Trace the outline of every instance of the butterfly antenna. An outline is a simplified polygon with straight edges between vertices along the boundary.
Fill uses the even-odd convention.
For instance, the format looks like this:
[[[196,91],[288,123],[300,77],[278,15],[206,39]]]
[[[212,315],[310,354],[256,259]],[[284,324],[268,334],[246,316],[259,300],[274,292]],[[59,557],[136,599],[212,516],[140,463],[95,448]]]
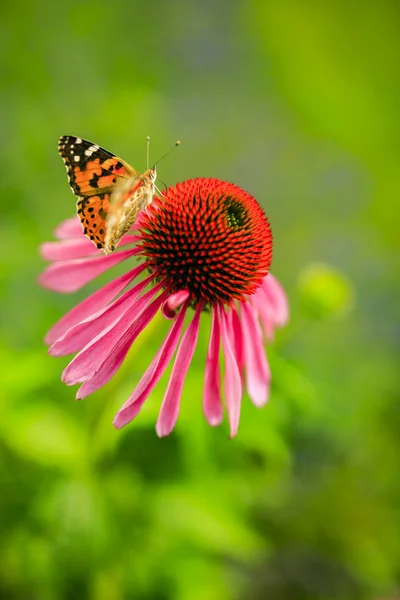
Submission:
[[[150,146],[150,136],[147,136],[147,167],[146,165],[147,171],[149,168],[149,164]]]
[[[168,187],[166,183],[158,177],[158,179],[157,177],[158,181],[160,181],[165,188],[165,192],[168,188]]]
[[[181,144],[180,140],[177,140],[173,147],[167,152],[154,164],[153,168],[167,156],[178,146]]]
[[[164,196],[164,191],[163,193],[155,183],[154,186],[159,195],[162,197]]]

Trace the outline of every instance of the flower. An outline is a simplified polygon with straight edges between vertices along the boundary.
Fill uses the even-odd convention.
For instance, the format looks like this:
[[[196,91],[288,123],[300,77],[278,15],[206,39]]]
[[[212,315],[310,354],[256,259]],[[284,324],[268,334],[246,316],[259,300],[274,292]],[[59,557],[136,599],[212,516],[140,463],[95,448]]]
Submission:
[[[62,223],[54,232],[59,241],[44,243],[41,248],[43,258],[52,261],[40,277],[41,285],[60,292],[74,292],[103,272],[123,261],[131,264],[134,257],[140,259],[124,273],[87,298],[62,318],[46,335],[50,354],[57,356],[78,353],[64,370],[62,378],[67,385],[82,384],[77,393],[77,399],[82,399],[107,383],[120,367],[134,341],[160,309],[165,318],[173,321],[165,339],[131,395],[115,416],[114,424],[118,429],[131,421],[140,411],[143,404],[177,352],[156,425],[157,435],[164,436],[171,432],[177,420],[184,381],[196,346],[201,317],[212,322],[205,368],[203,407],[206,419],[212,426],[221,423],[223,416],[219,359],[221,341],[224,358],[224,390],[231,438],[237,433],[244,381],[251,399],[256,406],[264,405],[269,396],[270,372],[263,340],[271,341],[275,328],[284,326],[288,319],[287,299],[282,287],[269,271],[272,254],[272,235],[267,218],[255,199],[236,185],[215,179],[202,178],[186,181],[170,188],[141,214],[138,222],[122,239],[116,252],[105,256],[83,234],[79,220],[75,217]],[[193,316],[182,336],[186,314]]]

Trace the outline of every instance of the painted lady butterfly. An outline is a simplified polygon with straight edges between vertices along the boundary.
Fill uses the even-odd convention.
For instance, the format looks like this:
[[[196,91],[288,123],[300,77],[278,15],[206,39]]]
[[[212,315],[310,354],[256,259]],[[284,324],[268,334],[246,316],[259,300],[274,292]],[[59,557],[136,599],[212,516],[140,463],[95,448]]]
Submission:
[[[111,253],[115,249],[122,237],[130,228],[137,218],[140,211],[148,206],[152,202],[155,192],[156,168],[148,168],[143,174],[139,174],[135,169],[121,159],[99,146],[81,138],[72,136],[62,136],[59,141],[59,152],[66,166],[69,182],[73,193],[78,197],[77,206],[77,212],[83,227],[84,234],[88,236],[99,249],[103,249],[106,254]]]

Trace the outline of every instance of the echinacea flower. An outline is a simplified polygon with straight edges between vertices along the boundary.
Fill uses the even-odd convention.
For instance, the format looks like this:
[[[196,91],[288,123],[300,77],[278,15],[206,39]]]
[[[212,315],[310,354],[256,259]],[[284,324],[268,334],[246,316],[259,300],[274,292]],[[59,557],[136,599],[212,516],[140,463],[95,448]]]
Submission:
[[[62,378],[67,385],[82,384],[77,393],[77,399],[82,399],[107,383],[120,367],[134,341],[160,309],[165,318],[173,320],[169,332],[134,390],[113,420],[118,429],[135,417],[177,352],[155,429],[160,437],[169,434],[177,421],[182,390],[196,345],[201,318],[212,322],[205,368],[203,407],[206,419],[212,426],[222,422],[223,410],[220,376],[220,345],[224,359],[224,393],[231,438],[237,433],[244,381],[251,399],[256,406],[263,406],[268,399],[271,376],[263,341],[270,341],[276,328],[284,325],[288,318],[287,299],[282,287],[269,271],[272,253],[272,236],[267,218],[255,199],[236,185],[214,179],[203,178],[186,181],[170,188],[141,214],[135,228],[123,237],[118,249],[106,256],[84,236],[77,217],[67,220],[55,230],[58,241],[42,244],[43,258],[52,261],[40,278],[42,285],[59,292],[75,292],[98,275],[126,260],[127,271],[91,295],[62,318],[46,336],[50,354],[56,356],[77,353],[65,370]],[[192,318],[183,334],[185,317],[189,313]]]

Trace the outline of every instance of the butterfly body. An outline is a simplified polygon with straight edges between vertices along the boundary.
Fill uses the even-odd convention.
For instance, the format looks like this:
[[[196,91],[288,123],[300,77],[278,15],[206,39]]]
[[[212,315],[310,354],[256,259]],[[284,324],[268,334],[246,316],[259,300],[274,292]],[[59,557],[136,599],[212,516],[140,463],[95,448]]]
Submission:
[[[137,219],[138,213],[152,202],[155,192],[155,186],[156,172],[155,168],[149,169],[143,174],[139,174],[133,167],[115,155],[93,143],[78,137],[70,136],[62,136],[59,141],[59,152],[66,166],[68,178],[72,190],[78,198],[77,205],[77,212],[82,224],[84,233],[92,240],[95,245],[106,253],[110,253],[115,249],[122,237]]]
[[[110,210],[108,216],[104,244],[104,252],[109,253],[113,251],[121,238],[130,228],[137,219],[139,212],[151,204],[155,193],[155,188],[154,184],[156,177],[156,173],[155,169],[149,169],[142,175],[134,176],[118,183],[112,193],[110,201]]]

